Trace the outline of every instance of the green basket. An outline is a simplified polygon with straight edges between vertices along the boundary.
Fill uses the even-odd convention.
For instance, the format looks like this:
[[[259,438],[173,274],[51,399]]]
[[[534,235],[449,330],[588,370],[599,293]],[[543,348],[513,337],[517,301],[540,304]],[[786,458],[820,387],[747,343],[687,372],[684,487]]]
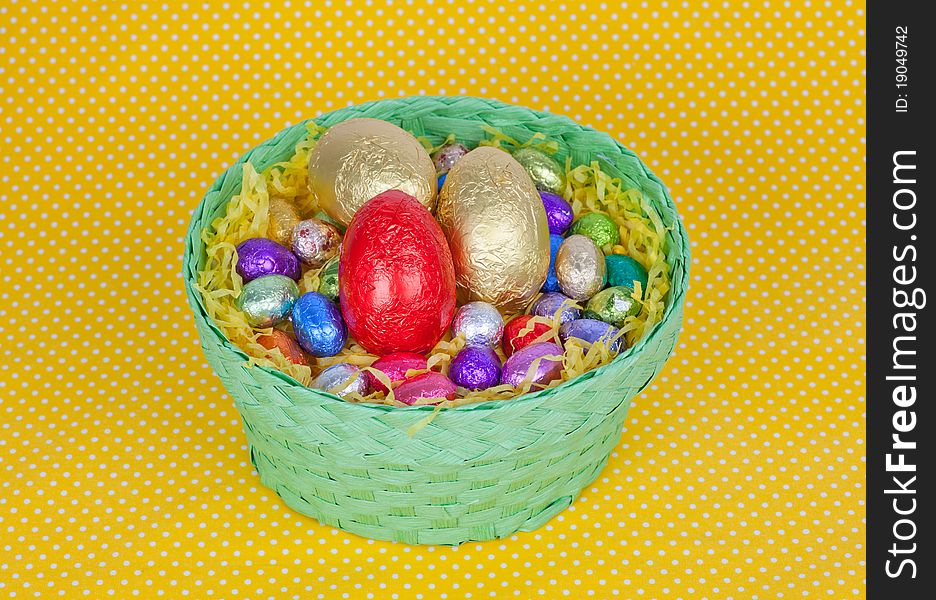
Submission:
[[[454,544],[498,538],[538,528],[562,511],[598,476],[618,442],[630,400],[654,378],[673,351],[681,325],[690,262],[687,234],[665,187],[633,153],[607,135],[562,117],[492,100],[467,97],[414,97],[376,101],[341,109],[312,120],[326,127],[357,116],[387,120],[438,145],[450,132],[471,147],[487,136],[481,126],[489,125],[520,141],[540,131],[559,143],[558,159],[571,156],[573,165],[597,160],[603,170],[635,186],[655,206],[669,230],[667,236],[672,285],[663,319],[634,346],[609,363],[559,386],[506,401],[492,401],[443,410],[412,437],[407,430],[426,419],[433,407],[397,407],[348,403],[333,395],[305,387],[277,370],[246,366],[247,356],[225,338],[208,317],[194,284],[206,258],[200,232],[224,211],[226,202],[241,189],[242,162],[249,160],[258,171],[290,157],[306,132],[305,123],[296,124],[249,151],[215,181],[195,211],[186,238],[183,270],[186,289],[206,357],[225,385],[243,419],[251,460],[264,484],[275,491],[290,507],[318,521],[365,537],[417,544]]]

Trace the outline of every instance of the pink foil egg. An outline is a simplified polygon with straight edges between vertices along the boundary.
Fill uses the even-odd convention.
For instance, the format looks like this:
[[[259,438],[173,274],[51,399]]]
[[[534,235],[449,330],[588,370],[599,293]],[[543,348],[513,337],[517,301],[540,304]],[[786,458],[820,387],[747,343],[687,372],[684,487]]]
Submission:
[[[443,374],[435,372],[428,372],[409,379],[405,381],[394,390],[395,398],[404,404],[413,405],[418,399],[427,398],[445,399],[454,400],[457,389],[456,385]]]
[[[391,382],[401,381],[405,379],[407,371],[412,370],[423,370],[427,368],[427,360],[423,355],[412,352],[396,352],[384,356],[380,358],[371,365],[371,367],[385,373]],[[366,373],[373,388],[386,394],[388,391],[385,385],[370,373]]]

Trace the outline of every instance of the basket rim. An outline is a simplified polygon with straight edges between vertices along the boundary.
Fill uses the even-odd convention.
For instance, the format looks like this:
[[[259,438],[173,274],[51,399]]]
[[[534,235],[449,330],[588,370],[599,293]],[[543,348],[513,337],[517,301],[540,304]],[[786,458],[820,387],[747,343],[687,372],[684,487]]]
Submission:
[[[192,245],[187,242],[194,237],[199,247],[204,248],[198,216],[202,213],[207,197],[228,174],[242,167],[245,156],[262,146],[269,145],[296,129],[325,120],[352,107],[362,108],[381,103],[419,100],[483,100],[495,109],[508,108],[521,108],[539,117],[551,117],[581,130],[604,133],[589,126],[579,124],[567,116],[488,98],[461,96],[420,95],[372,100],[335,109],[304,120],[285,128],[244,152],[214,179],[194,210],[184,239],[183,278],[195,319],[202,319],[211,324],[200,295],[194,287],[194,271],[190,273]],[[509,400],[510,404],[534,401],[601,374],[618,363],[631,357],[636,357],[664,325],[677,316],[677,307],[683,303],[688,288],[690,259],[689,239],[683,222],[668,188],[650,169],[639,156],[609,134],[606,134],[623,154],[628,154],[636,159],[644,170],[648,179],[660,186],[663,198],[674,210],[673,234],[683,238],[682,246],[685,262],[682,279],[672,281],[671,300],[665,307],[662,319],[634,345],[619,354],[611,361],[554,387],[526,393]],[[238,355],[245,361],[244,368],[259,369],[289,384],[333,401],[348,404],[347,400],[328,392],[307,387],[292,377],[274,368],[249,363],[250,357],[216,328],[208,326],[224,347]],[[364,402],[353,404],[362,409],[384,413],[392,411],[431,412],[439,408],[433,405],[399,406]],[[460,411],[495,410],[507,402],[503,400],[488,400],[480,402],[445,408],[445,412]]]

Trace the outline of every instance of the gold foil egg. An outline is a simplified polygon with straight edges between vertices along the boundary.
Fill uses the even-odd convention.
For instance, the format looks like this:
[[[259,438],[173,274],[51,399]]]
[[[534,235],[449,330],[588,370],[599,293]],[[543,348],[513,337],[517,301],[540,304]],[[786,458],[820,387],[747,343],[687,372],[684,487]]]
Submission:
[[[268,236],[274,241],[288,248],[291,244],[293,230],[301,220],[297,210],[293,203],[287,200],[280,198],[271,198],[269,206],[269,221]]]
[[[460,302],[479,301],[489,302],[505,313],[518,312],[535,296],[545,282],[550,260],[549,231],[544,205],[531,179],[522,166],[504,151],[491,147],[479,147],[462,157],[449,172],[439,197],[437,216],[449,242],[453,258]]]
[[[541,151],[530,147],[518,149],[512,156],[519,162],[531,177],[537,189],[562,194],[566,185],[566,179],[564,169],[555,159]]]
[[[396,189],[414,197],[430,211],[434,211],[437,195],[437,177],[433,162],[426,150],[415,137],[393,124],[376,119],[363,118],[344,121],[329,128],[317,142],[309,156],[309,186],[320,206],[328,215],[346,227],[357,210],[368,200],[387,190]]]

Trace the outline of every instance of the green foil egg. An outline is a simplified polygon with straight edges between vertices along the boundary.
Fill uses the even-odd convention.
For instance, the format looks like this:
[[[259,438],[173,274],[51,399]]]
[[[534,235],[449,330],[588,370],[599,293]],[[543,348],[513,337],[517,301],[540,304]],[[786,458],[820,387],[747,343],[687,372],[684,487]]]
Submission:
[[[236,300],[236,307],[243,312],[249,324],[256,328],[265,328],[270,327],[284,320],[289,314],[299,294],[299,289],[295,281],[288,277],[281,275],[275,274],[261,277],[253,280],[245,284]]]
[[[607,288],[599,292],[590,299],[583,314],[583,318],[597,319],[617,327],[621,327],[628,316],[635,316],[640,312],[641,304],[633,298],[634,288],[627,286],[616,286]]]
[[[617,245],[620,241],[620,236],[618,225],[608,216],[601,213],[589,213],[576,220],[571,226],[570,233],[584,235],[592,239],[598,246],[602,248],[608,245]]]
[[[530,176],[538,190],[562,194],[566,185],[565,173],[563,167],[554,159],[543,152],[533,148],[528,147],[520,149],[513,153],[513,158],[521,164]]]
[[[609,286],[625,286],[636,287],[633,281],[639,281],[641,286],[642,293],[646,294],[648,283],[648,272],[642,265],[630,256],[613,254],[606,257],[606,267]]]
[[[319,283],[317,291],[333,301],[337,301],[339,289],[338,282],[338,276],[339,256],[334,256],[323,268],[319,276]]]

